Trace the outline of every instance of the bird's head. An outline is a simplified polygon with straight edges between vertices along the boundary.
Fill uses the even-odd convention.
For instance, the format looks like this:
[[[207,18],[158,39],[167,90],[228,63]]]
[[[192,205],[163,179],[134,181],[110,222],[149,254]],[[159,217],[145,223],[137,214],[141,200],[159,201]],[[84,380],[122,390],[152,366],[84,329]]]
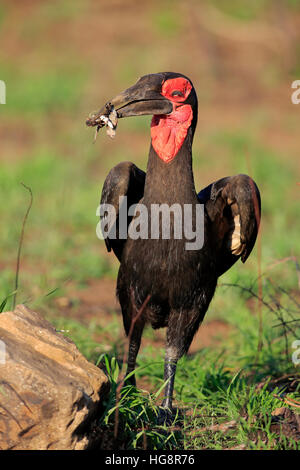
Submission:
[[[142,77],[132,86],[124,91],[108,102],[104,106],[99,112],[93,114],[85,123],[89,126],[94,126],[98,125],[100,116],[108,116],[113,108],[117,112],[117,118],[122,118],[131,116],[152,115],[151,130],[152,145],[158,156],[166,163],[170,162],[176,156],[184,141],[187,135],[193,136],[197,120],[197,98],[196,93],[191,81],[185,76],[178,73],[167,72],[163,73],[151,74]]]

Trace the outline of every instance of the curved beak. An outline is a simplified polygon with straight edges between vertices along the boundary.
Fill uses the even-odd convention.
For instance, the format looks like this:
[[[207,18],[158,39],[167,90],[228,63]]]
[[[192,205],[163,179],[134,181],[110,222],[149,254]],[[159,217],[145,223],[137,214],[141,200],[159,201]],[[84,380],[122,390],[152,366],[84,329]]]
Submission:
[[[124,91],[108,102],[96,113],[92,113],[85,123],[89,126],[93,126],[97,125],[97,121],[101,115],[108,116],[112,110],[116,110],[118,119],[119,118],[142,115],[170,114],[173,109],[172,103],[160,94],[162,83],[164,79],[163,74],[151,74],[140,78],[136,84]]]

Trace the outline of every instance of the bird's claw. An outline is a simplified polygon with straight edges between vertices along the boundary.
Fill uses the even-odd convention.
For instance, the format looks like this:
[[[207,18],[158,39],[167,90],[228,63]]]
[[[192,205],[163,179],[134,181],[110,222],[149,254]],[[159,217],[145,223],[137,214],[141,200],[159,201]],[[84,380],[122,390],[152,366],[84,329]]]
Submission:
[[[165,426],[163,425],[169,426],[173,424],[176,416],[175,417],[175,413],[174,409],[171,408],[159,407],[159,411],[157,417],[157,424],[160,426]]]

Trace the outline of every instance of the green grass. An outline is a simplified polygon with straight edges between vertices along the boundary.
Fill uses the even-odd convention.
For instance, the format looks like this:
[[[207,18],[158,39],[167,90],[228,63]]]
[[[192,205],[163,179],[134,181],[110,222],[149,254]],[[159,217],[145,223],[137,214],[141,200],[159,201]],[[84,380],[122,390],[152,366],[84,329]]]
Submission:
[[[86,76],[82,67],[68,65],[68,67],[58,66],[53,62],[52,69],[45,72],[39,71],[32,71],[10,64],[1,61],[1,79],[5,81],[6,85],[7,102],[2,112],[6,115],[12,115],[20,113],[28,115],[34,113],[34,119],[37,119],[39,115],[56,111],[60,113],[73,110],[79,102]]]
[[[55,320],[56,328],[65,329],[88,359],[101,364],[109,378],[111,389],[104,402],[102,414],[97,423],[100,433],[104,433],[114,445],[129,449],[218,449],[231,448],[262,449],[299,449],[299,443],[284,434],[276,434],[271,428],[273,411],[277,408],[290,405],[283,403],[285,397],[300,400],[300,380],[293,392],[286,392],[286,385],[272,385],[272,379],[288,374],[293,377],[298,371],[291,359],[293,340],[300,337],[299,308],[293,296],[267,280],[264,287],[262,347],[258,354],[257,350],[259,341],[258,312],[256,306],[249,308],[248,301],[253,298],[249,293],[236,288],[220,287],[210,310],[218,309],[218,320],[226,321],[231,327],[229,335],[226,339],[221,338],[215,346],[202,349],[192,356],[185,356],[178,362],[175,385],[176,405],[180,411],[170,429],[156,424],[161,392],[164,386],[163,373],[164,350],[151,345],[141,349],[136,370],[137,384],[147,379],[149,391],[127,385],[118,397],[117,390],[124,373],[116,359],[123,356],[123,346],[113,340],[108,342],[97,339],[109,334],[113,338],[119,338],[122,333],[121,320],[116,317],[104,328],[92,321],[87,327],[75,321],[61,318]],[[283,324],[293,318],[297,319],[290,332]],[[105,354],[99,354],[108,344],[112,348]],[[119,431],[118,438],[114,437],[116,419]],[[146,331],[145,337],[153,339],[152,333]],[[205,321],[211,320],[209,311]],[[226,423],[231,423],[231,427],[226,430]],[[218,306],[222,301],[222,311]]]
[[[224,359],[224,351],[203,350],[192,357],[185,357],[179,363],[176,376],[176,401],[181,411],[174,418],[173,426],[167,428],[157,424],[158,404],[158,397],[164,384],[162,378],[163,362],[141,358],[137,373],[138,377],[149,376],[156,377],[156,393],[149,393],[131,386],[124,387],[118,396],[117,391],[121,376],[119,366],[114,357],[102,356],[103,366],[110,380],[111,390],[105,401],[102,417],[98,423],[104,433],[114,440],[115,422],[117,421],[122,444],[127,449],[137,448],[158,449],[219,449],[240,447],[248,449],[299,449],[299,443],[291,437],[275,434],[271,429],[271,413],[277,408],[281,407],[285,389],[278,387],[270,388],[267,379],[264,385],[257,387],[262,378],[270,378],[267,373],[261,374],[254,367],[241,368],[234,372],[228,368],[229,353]],[[288,396],[299,399],[300,383],[297,392]],[[224,427],[228,422],[232,426],[224,431]],[[262,354],[267,356],[267,351],[263,349]],[[114,445],[118,445],[117,439]]]
[[[130,449],[173,449],[178,443],[175,432],[167,433],[165,426],[154,426],[159,410],[156,403],[157,394],[151,394],[129,385],[124,386],[121,391],[119,384],[120,378],[120,371],[118,363],[115,357],[111,357],[104,355],[98,359],[103,361],[103,367],[104,367],[110,382],[110,392],[104,403],[103,413],[99,423],[102,429],[102,432],[107,433],[116,446],[118,439],[123,447]],[[118,431],[116,436],[115,424],[116,419]]]
[[[110,267],[106,259],[99,257],[98,248],[101,242],[96,238],[96,225],[98,221],[96,217],[97,200],[100,196],[100,184],[96,183],[91,187],[90,181],[80,178],[80,165],[75,166],[71,160],[61,158],[48,151],[41,150],[31,157],[15,164],[7,164],[2,166],[2,171],[0,175],[0,193],[3,201],[9,194],[9,203],[3,208],[2,215],[1,245],[7,249],[1,253],[1,261],[8,264],[5,277],[13,280],[16,261],[18,244],[24,215],[29,203],[29,197],[21,182],[31,187],[33,194],[33,205],[25,229],[24,245],[21,257],[30,260],[31,279],[23,279],[23,267],[26,261],[21,266],[21,282],[20,287],[25,295],[19,296],[19,301],[23,301],[27,297],[31,297],[30,284],[35,279],[35,288],[44,285],[44,290],[49,291],[56,287],[60,287],[65,280],[72,279],[79,283],[92,278],[98,278],[110,272]],[[7,296],[12,289],[12,285],[7,281],[1,283],[0,292],[0,298]],[[15,220],[14,225],[10,224],[9,220]]]

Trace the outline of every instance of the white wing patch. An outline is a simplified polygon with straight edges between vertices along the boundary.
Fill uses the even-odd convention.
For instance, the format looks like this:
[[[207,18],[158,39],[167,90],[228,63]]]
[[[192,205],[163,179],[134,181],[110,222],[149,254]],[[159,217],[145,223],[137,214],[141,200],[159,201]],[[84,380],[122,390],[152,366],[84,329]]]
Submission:
[[[234,216],[232,227],[229,233],[228,246],[233,254],[237,256],[241,254],[243,250],[244,246],[241,241],[240,233],[241,231],[240,221],[240,217],[238,213],[236,216]]]

